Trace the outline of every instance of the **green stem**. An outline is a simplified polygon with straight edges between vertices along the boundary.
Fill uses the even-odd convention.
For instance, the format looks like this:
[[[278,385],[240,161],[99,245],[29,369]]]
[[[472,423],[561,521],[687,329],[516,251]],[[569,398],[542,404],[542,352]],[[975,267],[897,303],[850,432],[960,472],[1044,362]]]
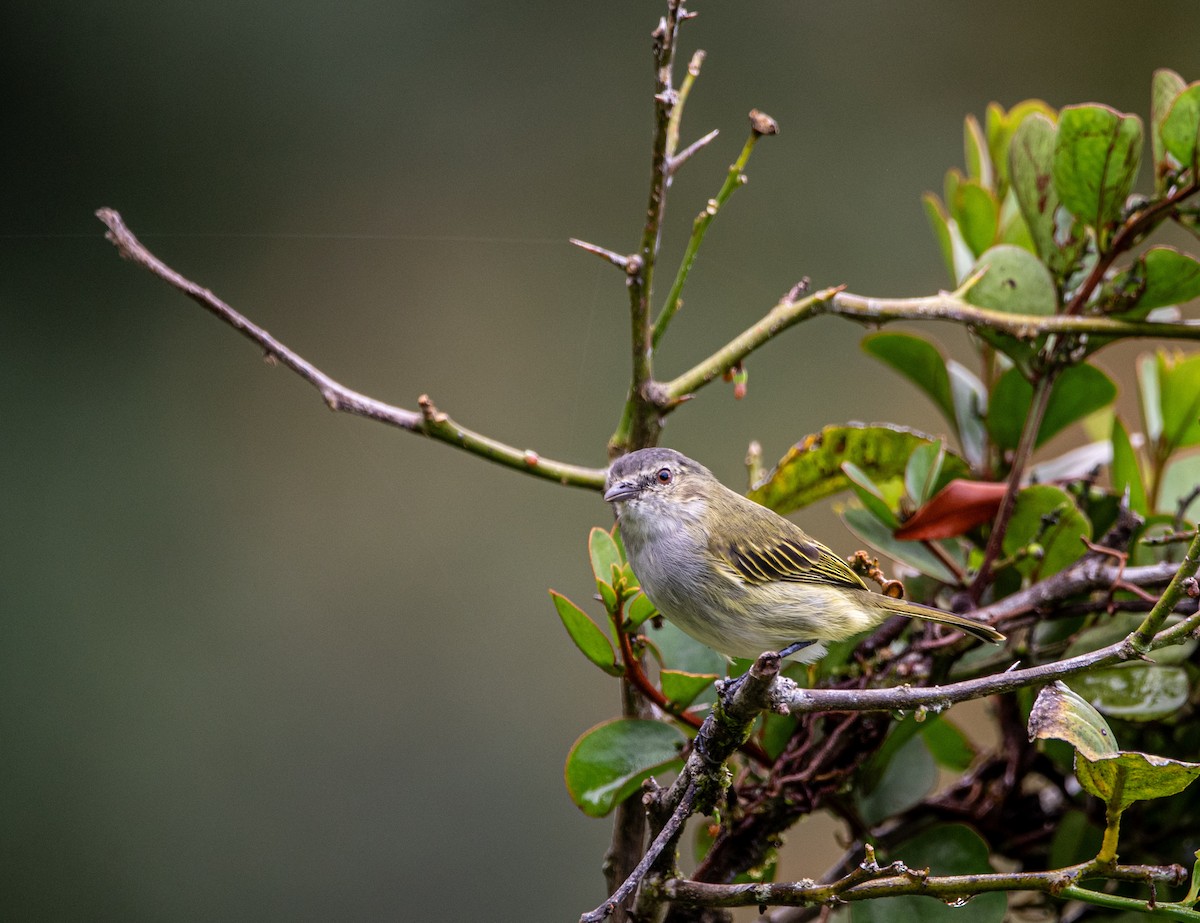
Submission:
[[[841,289],[829,288],[794,301],[787,298],[781,301],[758,322],[691,369],[662,386],[663,396],[670,400],[679,400],[721,376],[750,353],[791,326],[825,311],[829,303]]]
[[[752,131],[736,161],[731,165],[721,188],[694,220],[692,232],[674,281],[653,328],[651,341],[652,347],[656,349],[674,315],[681,305],[681,293],[708,228],[720,209],[736,189],[745,182],[743,172],[760,134]]]
[[[1159,631],[1184,594],[1189,580],[1193,579],[1200,568],[1200,529],[1197,529],[1179,569],[1160,597],[1158,601],[1135,631],[1128,638],[1134,649],[1141,654],[1170,642],[1161,640],[1168,637],[1175,637],[1177,629],[1185,628],[1178,636],[1180,640],[1194,628],[1199,617],[1194,616],[1160,636]]]
[[[1025,421],[1017,448],[1015,452],[1005,492],[995,518],[978,572],[970,588],[970,595],[976,603],[980,598],[990,579],[993,564],[1001,552],[1004,536],[1013,512],[1024,472],[1034,453],[1037,437],[1048,406],[1050,395],[1059,371],[1058,367],[1052,366],[1042,376],[1035,385],[1031,408]]]

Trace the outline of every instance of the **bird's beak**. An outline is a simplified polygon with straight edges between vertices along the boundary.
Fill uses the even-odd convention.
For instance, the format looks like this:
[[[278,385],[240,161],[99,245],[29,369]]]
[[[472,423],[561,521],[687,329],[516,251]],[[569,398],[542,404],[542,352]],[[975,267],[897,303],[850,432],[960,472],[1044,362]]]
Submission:
[[[640,490],[636,484],[628,481],[623,481],[615,484],[608,489],[604,495],[605,502],[617,502],[631,499],[640,494]]]

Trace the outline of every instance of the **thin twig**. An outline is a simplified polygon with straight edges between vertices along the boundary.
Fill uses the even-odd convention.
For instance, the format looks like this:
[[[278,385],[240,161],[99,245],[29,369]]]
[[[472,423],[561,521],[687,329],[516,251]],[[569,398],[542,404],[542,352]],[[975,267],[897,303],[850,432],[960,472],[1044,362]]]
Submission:
[[[863,323],[882,324],[898,321],[947,321],[959,323],[969,329],[987,328],[1028,341],[1050,334],[1087,334],[1106,339],[1150,338],[1200,340],[1200,322],[1167,323],[1154,321],[1118,320],[1110,317],[1053,315],[1049,316],[1012,314],[971,305],[950,293],[914,298],[877,298],[858,295],[844,291],[844,286],[823,289],[805,298],[782,300],[760,320],[683,374],[661,385],[660,392],[664,405],[676,402],[715,380],[780,333],[798,323],[825,314]]]
[[[744,169],[759,138],[767,134],[775,134],[778,130],[773,120],[756,110],[751,113],[752,130],[735,162],[730,166],[723,183],[717,194],[694,219],[693,229],[672,286],[654,323],[651,338],[652,347],[657,348],[671,320],[681,304],[681,293],[708,228],[720,209],[738,187],[745,183]],[[772,130],[762,130],[768,126]]]
[[[1002,891],[1037,891],[1066,899],[1080,900],[1106,907],[1134,910],[1168,919],[1200,922],[1200,912],[1180,905],[1159,902],[1151,906],[1147,901],[1103,893],[1079,887],[1076,881],[1099,878],[1182,885],[1188,873],[1180,866],[1119,866],[1104,870],[1091,862],[1082,865],[1047,871],[934,876],[925,871],[902,868],[897,874],[896,865],[872,869],[865,864],[841,880],[830,884],[803,882],[743,884],[731,885],[676,879],[664,883],[665,897],[685,905],[726,908],[744,906],[796,906],[833,901],[855,901],[903,895],[922,895],[946,901],[967,900],[979,894]]]
[[[1027,466],[1031,462],[1038,435],[1049,404],[1059,369],[1052,366],[1039,378],[1034,389],[1030,409],[1023,423],[1018,445],[1014,453],[1005,491],[995,517],[978,571],[969,589],[971,599],[977,602],[981,597],[991,578],[991,567],[1000,553],[1010,519],[1014,511],[1022,479]]]
[[[1185,619],[1167,632],[1160,631],[1167,618],[1187,591],[1187,586],[1192,583],[1200,565],[1200,530],[1198,528],[1175,577],[1164,591],[1155,606],[1130,637],[1134,647],[1140,654],[1173,641],[1161,638],[1174,639],[1177,627],[1191,624],[1194,630],[1197,616]],[[1186,629],[1178,634],[1179,641],[1190,632]]]
[[[697,785],[693,782],[688,786],[684,795],[640,861],[628,877],[606,901],[594,910],[583,914],[580,918],[581,923],[600,923],[613,913],[638,887],[654,863],[659,859],[664,849],[677,835],[683,824],[691,814],[694,805]]]
[[[95,214],[109,229],[107,236],[125,258],[143,267],[196,302],[262,348],[267,356],[283,364],[315,387],[331,409],[365,417],[439,440],[502,465],[566,485],[598,490],[603,488],[607,469],[583,467],[544,458],[532,450],[522,450],[465,428],[437,409],[425,394],[419,399],[420,411],[414,411],[387,404],[342,385],[206,289],[189,280],[165,264],[145,247],[127,227],[118,213],[110,208],[102,208]]]
[[[623,271],[627,269],[629,262],[629,258],[606,248],[575,238],[568,238],[571,244],[600,257]]]
[[[719,130],[714,129],[678,153],[672,156],[669,161],[669,169],[672,176],[694,155],[707,146],[719,136]]]
[[[898,711],[922,708],[937,711],[957,703],[1051,682],[1098,668],[1141,658],[1145,652],[1179,643],[1200,627],[1200,613],[1187,617],[1172,628],[1155,635],[1143,642],[1133,634],[1109,646],[1061,661],[989,675],[940,686],[919,687],[909,686],[860,690],[791,688],[786,702],[792,713],[839,711]],[[1189,575],[1186,568],[1181,568],[1172,586],[1194,575],[1196,560],[1192,558]]]
[[[1108,248],[1096,261],[1084,282],[1079,287],[1062,312],[1066,315],[1079,315],[1097,287],[1101,283],[1117,257],[1132,247],[1156,226],[1168,218],[1172,209],[1200,190],[1200,182],[1194,177],[1192,182],[1178,188],[1168,196],[1154,203],[1142,211],[1134,214],[1121,226]]]

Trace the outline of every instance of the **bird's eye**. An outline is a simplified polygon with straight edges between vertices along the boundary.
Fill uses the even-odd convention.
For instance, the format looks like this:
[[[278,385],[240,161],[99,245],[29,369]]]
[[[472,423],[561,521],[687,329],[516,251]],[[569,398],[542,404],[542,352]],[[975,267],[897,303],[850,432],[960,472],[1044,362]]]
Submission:
[[[673,476],[672,472],[669,468],[665,467],[658,470],[655,476],[658,482],[662,484],[667,484],[671,482]]]

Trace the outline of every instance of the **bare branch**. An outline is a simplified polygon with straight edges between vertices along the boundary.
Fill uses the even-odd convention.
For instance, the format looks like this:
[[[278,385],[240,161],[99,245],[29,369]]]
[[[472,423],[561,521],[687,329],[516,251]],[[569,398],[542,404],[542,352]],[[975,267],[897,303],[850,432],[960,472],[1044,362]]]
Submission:
[[[681,293],[708,228],[720,209],[736,189],[746,182],[743,171],[759,138],[765,135],[778,133],[778,126],[770,117],[756,110],[750,112],[751,132],[735,162],[729,168],[725,179],[717,194],[694,219],[692,232],[672,286],[653,326],[651,341],[652,347],[657,348],[668,325],[681,304]]]
[[[716,139],[719,135],[719,130],[714,129],[694,142],[686,148],[671,157],[669,161],[669,170],[672,176],[693,156]]]
[[[626,272],[629,264],[629,258],[606,248],[575,238],[569,238],[570,243],[588,252],[594,254]]]
[[[1132,910],[1172,920],[1200,921],[1200,912],[1174,903],[1150,902],[1080,888],[1077,881],[1099,878],[1182,885],[1188,874],[1181,866],[1117,866],[1106,869],[1094,863],[1047,871],[933,876],[926,870],[909,869],[898,863],[883,867],[866,862],[833,884],[816,884],[810,881],[724,885],[680,879],[664,882],[664,895],[669,899],[686,905],[710,907],[767,906],[796,906],[837,901],[855,901],[903,895],[924,895],[948,902],[965,901],[978,894],[1001,891],[1037,891],[1065,899],[1079,900],[1106,907]]]
[[[1152,321],[1118,320],[1110,317],[1057,315],[1048,316],[1013,314],[968,304],[952,293],[944,292],[931,296],[895,299],[866,297],[844,291],[844,285],[822,290],[802,299],[784,298],[761,319],[687,372],[661,385],[664,400],[677,400],[691,394],[722,375],[786,328],[820,315],[830,315],[864,323],[881,324],[897,321],[951,321],[964,325],[967,329],[988,328],[1029,342],[1045,334],[1084,334],[1113,339],[1150,338],[1200,340],[1200,322],[1167,323]]]
[[[206,289],[186,278],[165,264],[146,248],[127,227],[118,213],[110,208],[102,208],[95,214],[110,229],[106,235],[124,257],[141,266],[193,300],[262,348],[268,357],[283,364],[315,387],[331,409],[365,417],[444,442],[502,465],[566,485],[600,490],[603,486],[607,469],[583,467],[543,458],[535,451],[518,449],[463,427],[437,409],[426,395],[421,395],[419,412],[387,404],[342,385]]]

